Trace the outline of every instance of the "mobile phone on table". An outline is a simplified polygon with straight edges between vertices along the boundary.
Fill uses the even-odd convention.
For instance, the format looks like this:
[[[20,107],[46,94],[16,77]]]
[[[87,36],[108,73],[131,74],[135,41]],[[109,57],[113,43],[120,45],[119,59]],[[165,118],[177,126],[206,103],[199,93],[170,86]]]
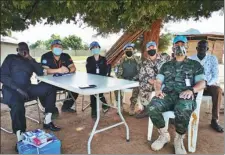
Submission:
[[[95,88],[97,86],[95,85],[87,85],[85,86],[81,86],[78,88],[82,89]]]

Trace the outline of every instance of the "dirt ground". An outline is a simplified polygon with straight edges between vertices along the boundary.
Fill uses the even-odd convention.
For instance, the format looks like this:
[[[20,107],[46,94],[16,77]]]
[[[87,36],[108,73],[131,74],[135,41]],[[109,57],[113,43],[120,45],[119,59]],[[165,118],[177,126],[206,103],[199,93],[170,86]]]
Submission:
[[[161,151],[155,152],[150,149],[151,142],[147,142],[147,134],[148,118],[141,119],[139,120],[124,113],[125,119],[130,129],[130,142],[126,142],[125,137],[125,128],[123,125],[97,134],[94,137],[92,143],[92,153],[95,154],[173,154],[174,152],[173,142],[174,134],[174,128],[171,124],[169,130],[172,136],[171,143],[167,144]],[[59,126],[62,127],[62,130],[54,134],[60,139],[62,144],[62,148],[61,153],[66,154],[87,154],[87,145],[88,139],[94,123],[90,115],[90,107],[83,112],[81,110],[81,104],[82,96],[80,95],[77,101],[77,114],[60,113],[60,117],[53,121]],[[207,109],[203,101],[201,108],[200,120],[196,154],[224,154],[224,134],[218,133],[212,130],[209,125],[211,118],[211,114],[206,113]],[[1,154],[13,154],[16,140],[16,136],[12,134],[8,134],[2,131],[1,132]],[[98,129],[115,123],[119,121],[119,118],[114,109],[112,109],[106,114],[101,113],[101,117],[100,122]],[[11,129],[11,122],[9,113],[5,112],[7,108],[3,105],[1,108],[1,124]],[[39,128],[43,128],[41,123],[40,125],[29,120],[27,120],[27,130],[31,130]],[[27,108],[27,114],[37,117],[36,111],[36,107],[31,106]],[[157,139],[158,134],[156,129],[154,129],[153,136],[153,140]],[[220,121],[224,126],[224,115],[221,113]],[[89,97],[85,95],[85,104],[89,103]],[[61,102],[57,103],[58,109],[62,106]],[[184,143],[187,149],[187,135]],[[127,105],[123,106],[126,110]],[[223,109],[224,105],[221,106]],[[108,95],[106,95],[108,100]]]

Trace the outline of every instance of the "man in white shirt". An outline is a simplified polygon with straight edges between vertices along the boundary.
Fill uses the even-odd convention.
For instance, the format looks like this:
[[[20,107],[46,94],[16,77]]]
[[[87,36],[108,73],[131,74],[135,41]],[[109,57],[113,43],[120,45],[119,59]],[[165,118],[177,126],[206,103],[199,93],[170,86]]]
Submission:
[[[218,132],[224,132],[224,130],[222,126],[220,126],[218,122],[219,118],[219,114],[222,96],[222,90],[218,85],[218,78],[219,72],[218,65],[218,61],[216,57],[216,56],[207,53],[208,49],[208,42],[205,40],[201,40],[200,42],[199,40],[197,47],[196,46],[197,54],[190,57],[190,59],[196,60],[196,61],[200,62],[204,69],[207,85],[205,90],[204,91],[204,95],[212,96],[212,100],[213,104],[212,109],[212,114],[211,127],[217,131]]]

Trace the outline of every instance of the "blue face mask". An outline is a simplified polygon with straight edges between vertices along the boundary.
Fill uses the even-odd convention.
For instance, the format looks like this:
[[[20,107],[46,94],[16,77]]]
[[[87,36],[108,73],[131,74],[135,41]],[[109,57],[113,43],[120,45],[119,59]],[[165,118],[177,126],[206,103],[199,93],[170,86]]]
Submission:
[[[100,53],[100,49],[99,48],[95,48],[91,50],[92,54],[97,55]]]
[[[56,48],[52,48],[54,49],[52,50],[54,55],[59,56],[61,55],[62,51],[62,49],[60,48],[54,47]]]

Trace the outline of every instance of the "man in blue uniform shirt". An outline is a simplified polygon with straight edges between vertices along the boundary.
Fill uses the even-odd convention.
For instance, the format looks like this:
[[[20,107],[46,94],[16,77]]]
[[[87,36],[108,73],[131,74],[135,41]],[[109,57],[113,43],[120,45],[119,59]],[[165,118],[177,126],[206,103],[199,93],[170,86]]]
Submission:
[[[51,50],[53,51],[50,51],[42,55],[41,60],[42,66],[46,69],[48,74],[63,73],[74,73],[76,70],[76,68],[71,58],[67,53],[63,53],[62,48],[63,50],[62,44],[60,40],[54,40],[51,44]],[[71,109],[74,103],[73,99],[71,99],[64,101],[64,102],[61,110],[64,112],[75,112],[75,110]],[[77,93],[72,93],[72,96],[73,94],[75,100],[77,99],[78,95]],[[58,113],[58,109],[54,108],[56,109],[55,112]],[[61,88],[57,88],[57,90],[62,90]]]
[[[58,131],[61,129],[55,126],[51,120],[51,118],[55,103],[56,99],[56,91],[54,87],[50,85],[43,83],[42,82],[36,85],[31,84],[31,80],[30,79],[33,73],[35,73],[39,76],[44,75],[45,71],[30,55],[28,45],[24,42],[19,42],[17,50],[18,54],[11,54],[7,56],[3,63],[1,67],[1,75],[0,82],[4,85],[2,90],[3,94],[3,103],[7,104],[11,110],[10,112],[11,116],[12,122],[13,133],[17,135],[18,141],[22,140],[22,133],[26,131],[26,126],[25,109],[24,104],[25,102],[38,97],[42,99],[42,105],[44,105],[46,114],[45,115],[43,127],[46,129],[49,129],[53,131]]]

